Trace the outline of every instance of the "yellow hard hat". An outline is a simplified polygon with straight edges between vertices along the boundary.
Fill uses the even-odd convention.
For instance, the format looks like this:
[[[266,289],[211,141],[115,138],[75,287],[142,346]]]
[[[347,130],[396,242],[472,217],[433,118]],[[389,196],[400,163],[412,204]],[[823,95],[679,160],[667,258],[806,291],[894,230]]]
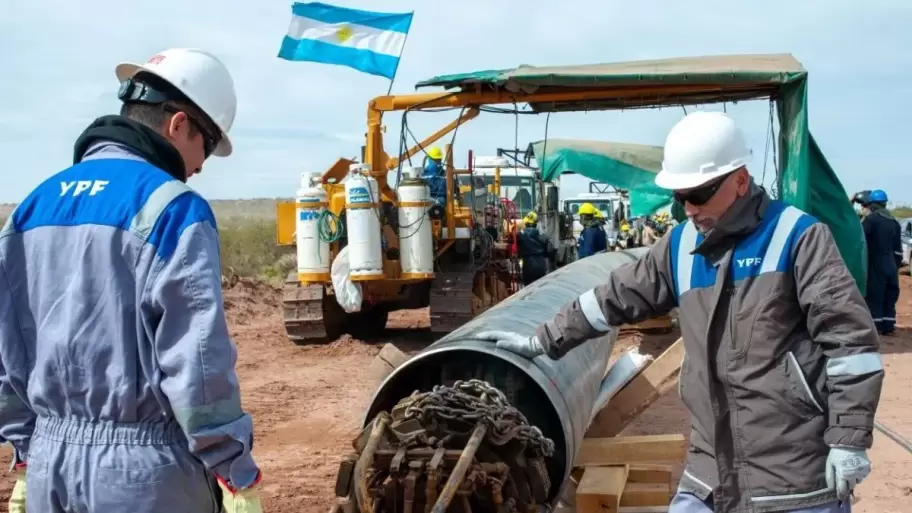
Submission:
[[[629,231],[629,226],[627,223],[623,223],[625,224],[622,224],[621,229],[623,231]]]
[[[597,210],[592,204],[587,202],[580,206],[578,211],[579,215],[596,215]]]
[[[427,154],[431,159],[438,160],[443,160],[443,155],[442,150],[438,147],[435,146],[428,149]]]
[[[524,217],[523,222],[526,224],[533,224],[537,223],[537,214],[534,212],[530,212]]]

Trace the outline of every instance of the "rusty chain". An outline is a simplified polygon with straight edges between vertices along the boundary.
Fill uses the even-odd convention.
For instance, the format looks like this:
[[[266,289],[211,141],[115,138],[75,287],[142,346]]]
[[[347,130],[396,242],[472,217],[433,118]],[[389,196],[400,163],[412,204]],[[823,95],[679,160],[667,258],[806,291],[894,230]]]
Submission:
[[[429,422],[445,423],[449,427],[454,422],[467,424],[467,430],[461,434],[468,435],[478,422],[484,422],[488,429],[487,440],[494,445],[503,445],[515,439],[526,443],[527,447],[538,451],[542,456],[550,457],[554,454],[555,446],[552,440],[544,436],[540,429],[529,424],[525,416],[508,402],[506,395],[496,388],[483,381],[474,378],[466,381],[456,381],[451,387],[438,385],[430,391],[413,395],[403,415],[408,419],[416,419],[425,426]],[[446,440],[440,440],[437,444],[442,444]]]

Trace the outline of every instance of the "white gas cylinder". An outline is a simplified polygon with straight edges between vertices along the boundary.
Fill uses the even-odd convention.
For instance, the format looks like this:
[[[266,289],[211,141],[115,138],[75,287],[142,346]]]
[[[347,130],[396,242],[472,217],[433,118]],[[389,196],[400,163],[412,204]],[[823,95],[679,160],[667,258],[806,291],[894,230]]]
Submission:
[[[328,205],[327,194],[320,185],[320,177],[318,173],[306,172],[301,174],[300,188],[296,194],[296,240],[298,281],[314,283],[330,281],[330,250],[328,242],[321,239],[319,227],[321,215],[327,210]]]
[[[424,279],[433,277],[434,259],[434,248],[432,232],[432,222],[428,214],[428,209],[433,205],[426,182],[422,179],[423,169],[418,166],[406,171],[406,176],[398,186],[399,203],[398,210],[399,237],[401,272],[401,277],[405,279]]]
[[[350,167],[349,173],[345,181],[346,201],[346,227],[349,251],[350,277],[352,281],[364,281],[384,278],[381,239],[380,205],[381,201],[377,181],[369,175],[369,167],[363,164],[355,164]]]

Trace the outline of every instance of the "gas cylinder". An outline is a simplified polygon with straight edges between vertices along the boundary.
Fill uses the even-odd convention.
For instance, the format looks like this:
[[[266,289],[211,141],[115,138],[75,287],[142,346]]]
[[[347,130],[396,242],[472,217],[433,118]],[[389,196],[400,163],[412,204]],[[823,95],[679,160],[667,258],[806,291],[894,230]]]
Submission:
[[[300,187],[296,194],[296,240],[298,281],[312,283],[325,282],[330,279],[330,252],[329,243],[321,238],[319,228],[321,217],[328,207],[327,194],[320,185],[320,177],[318,173],[306,172],[301,174]]]
[[[359,281],[384,279],[382,258],[380,208],[381,201],[377,182],[369,173],[369,166],[362,164],[353,164],[345,181],[346,201],[346,226],[348,237],[350,268],[349,276],[352,281]]]
[[[412,167],[406,171],[404,180],[398,184],[399,205],[398,210],[399,237],[401,272],[401,277],[405,279],[424,279],[433,278],[434,254],[434,248],[432,232],[432,224],[428,210],[434,204],[431,200],[427,183],[421,177],[424,169],[420,167]]]

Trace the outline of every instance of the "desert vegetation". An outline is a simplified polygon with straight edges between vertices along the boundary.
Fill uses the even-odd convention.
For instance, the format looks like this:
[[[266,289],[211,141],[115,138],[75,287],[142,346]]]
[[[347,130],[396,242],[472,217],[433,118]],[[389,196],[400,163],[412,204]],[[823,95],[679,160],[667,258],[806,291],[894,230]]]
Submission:
[[[252,199],[250,200],[214,200],[210,201],[216,216],[220,232],[222,272],[229,280],[236,276],[257,279],[278,285],[295,265],[293,249],[276,246],[275,231],[275,205],[278,199]],[[15,204],[0,204],[0,226],[13,211]]]

